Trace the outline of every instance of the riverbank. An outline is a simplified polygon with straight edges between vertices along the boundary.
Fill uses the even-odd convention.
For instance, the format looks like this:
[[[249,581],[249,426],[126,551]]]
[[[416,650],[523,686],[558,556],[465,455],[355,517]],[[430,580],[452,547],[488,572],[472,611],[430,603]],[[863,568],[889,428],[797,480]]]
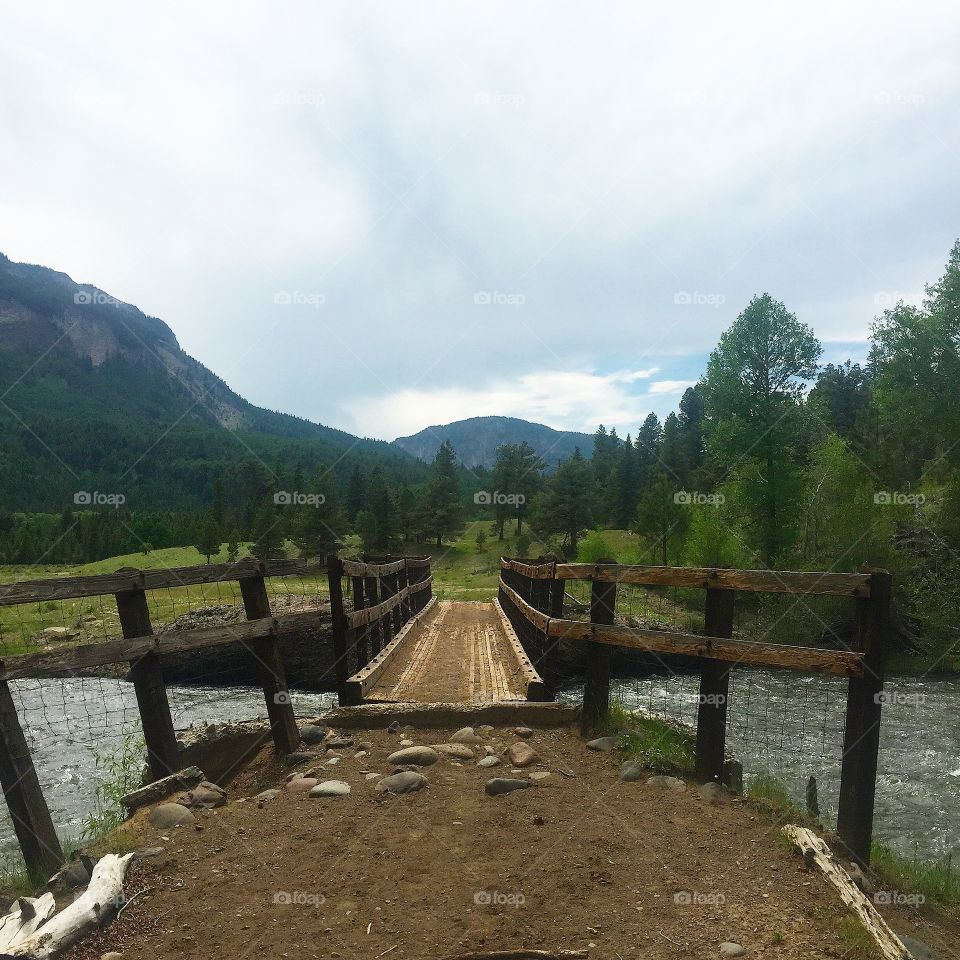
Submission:
[[[125,849],[162,848],[135,866],[127,890],[142,892],[114,925],[70,954],[72,960],[95,958],[113,949],[127,958],[199,958],[242,955],[430,958],[467,956],[470,952],[527,948],[585,950],[592,957],[719,957],[722,943],[739,944],[751,957],[870,957],[836,894],[778,839],[778,824],[738,798],[681,780],[621,780],[620,754],[589,750],[575,731],[536,729],[522,736],[508,727],[477,728],[478,740],[461,759],[445,754],[423,770],[424,788],[402,797],[376,790],[402,740],[422,746],[450,740],[453,729],[341,730],[340,746],[305,759],[295,771],[345,783],[350,792],[315,799],[284,784],[289,770],[275,763],[269,750],[229,788],[229,803],[220,809],[195,811],[193,824],[157,829],[143,810],[109,839]],[[484,785],[496,775],[525,781],[523,790],[490,796]],[[929,926],[922,938],[941,951],[950,943]],[[500,762],[488,768],[477,765],[488,749]],[[535,753],[528,763],[520,743]]]

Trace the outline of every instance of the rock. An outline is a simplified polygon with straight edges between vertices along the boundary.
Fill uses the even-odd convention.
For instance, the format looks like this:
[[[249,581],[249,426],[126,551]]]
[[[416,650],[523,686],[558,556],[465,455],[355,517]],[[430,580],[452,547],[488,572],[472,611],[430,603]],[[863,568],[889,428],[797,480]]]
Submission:
[[[531,787],[532,783],[528,780],[508,778],[494,778],[486,782],[485,789],[487,794],[493,796],[508,793],[517,790]]]
[[[399,741],[399,745],[402,747],[409,747],[414,745],[414,741],[404,738]]]
[[[331,740],[327,742],[327,749],[334,750],[347,749],[353,746],[354,742],[353,738],[346,737],[342,737]]]
[[[204,774],[198,767],[192,766],[133,791],[122,797],[120,802],[127,809],[132,811],[140,807],[159,802],[176,793],[191,789],[198,784],[204,781]]]
[[[873,895],[875,891],[874,885],[855,862],[850,861],[846,868],[851,878],[863,893],[869,897]]]
[[[50,640],[59,641],[75,639],[79,634],[79,630],[61,626],[52,626],[42,629],[42,635],[45,639]]]
[[[441,754],[458,759],[473,759],[474,754],[471,748],[461,743],[447,743],[445,744],[433,744],[432,748]]]
[[[394,721],[389,725],[387,729],[389,733],[394,734],[399,733],[402,728],[398,721]]]
[[[335,780],[324,781],[319,783],[310,790],[309,797],[341,796],[351,794],[351,789],[350,785],[343,781]]]
[[[515,735],[523,739],[527,739],[532,736],[534,731],[530,728],[525,726],[516,726],[512,731]]]
[[[388,758],[389,764],[402,765],[429,766],[436,762],[439,758],[437,751],[427,746],[410,746],[390,754]]]
[[[367,750],[361,750],[354,754],[356,759],[364,759],[367,755]]]
[[[326,765],[336,765],[341,761],[341,757],[335,755],[326,761]]]
[[[315,778],[300,777],[290,781],[286,785],[286,790],[291,793],[297,794],[308,793],[319,781]]]
[[[627,782],[634,782],[638,781],[642,778],[644,771],[643,766],[637,760],[627,760],[622,764],[620,769],[621,773],[621,780]]]
[[[900,938],[904,945],[915,960],[938,960],[938,955],[926,944],[921,941],[909,936],[900,934]]]
[[[493,732],[495,728],[489,724],[481,724],[475,728],[477,733],[488,734]]]
[[[182,802],[187,806],[194,809],[210,809],[222,806],[227,802],[227,794],[220,786],[209,781],[204,780],[188,793]]]
[[[100,960],[123,960],[123,953],[112,951],[107,953],[102,954]]]
[[[714,782],[709,782],[703,784],[699,789],[698,794],[702,800],[712,805],[718,805],[722,803],[724,799],[724,793],[722,787],[718,784]]]
[[[60,896],[74,890],[86,887],[89,882],[95,862],[89,857],[82,855],[63,866],[48,882],[47,889],[56,896]]]
[[[149,818],[151,824],[158,829],[166,829],[180,825],[191,824],[195,822],[194,815],[184,805],[177,803],[164,803],[155,807],[150,811]]]
[[[280,789],[268,789],[255,796],[254,800],[261,803],[270,801],[280,794]]]
[[[305,762],[311,762],[318,759],[316,754],[302,751],[297,751],[286,755],[284,761],[287,766],[296,766]]]
[[[589,741],[586,745],[587,749],[595,751],[608,752],[614,750],[617,746],[617,738],[612,736],[605,736]]]
[[[477,764],[479,767],[486,768],[492,767],[500,764],[500,757],[488,755],[481,759]]]
[[[542,781],[548,778],[552,775],[550,771],[535,771],[530,774],[530,779],[533,781]]]
[[[511,745],[508,752],[511,763],[514,767],[521,768],[526,767],[536,762],[540,758],[537,753],[529,744],[521,741]]]
[[[369,752],[371,749],[371,745],[369,742],[361,741],[355,743],[354,748],[356,754],[365,753]]]
[[[377,784],[375,789],[379,792],[386,792],[394,794],[405,794],[414,792],[427,785],[427,780],[423,775],[414,771],[403,771],[383,778]]]
[[[365,774],[365,779],[368,781],[376,779],[380,779],[380,774],[376,772],[369,772]]]
[[[301,732],[301,739],[304,744],[311,745],[321,744],[325,739],[327,732],[325,728],[315,725],[308,725]]]
[[[720,944],[720,955],[727,957],[736,957],[741,956],[746,952],[744,947],[740,944],[732,941],[727,941]]]
[[[654,775],[647,779],[647,785],[666,788],[678,793],[686,791],[686,785],[684,781],[672,776]]]
[[[449,743],[472,745],[476,745],[481,743],[481,738],[475,732],[473,727],[468,726],[460,729],[450,736]]]

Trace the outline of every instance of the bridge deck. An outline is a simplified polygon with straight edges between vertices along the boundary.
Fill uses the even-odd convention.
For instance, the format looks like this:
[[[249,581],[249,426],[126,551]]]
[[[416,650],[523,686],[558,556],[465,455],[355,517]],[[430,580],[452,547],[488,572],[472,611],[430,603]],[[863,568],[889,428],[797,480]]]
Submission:
[[[437,703],[466,702],[481,703],[526,699],[526,683],[519,660],[508,639],[496,607],[491,603],[440,601],[415,635],[402,646],[368,694],[368,700]]]

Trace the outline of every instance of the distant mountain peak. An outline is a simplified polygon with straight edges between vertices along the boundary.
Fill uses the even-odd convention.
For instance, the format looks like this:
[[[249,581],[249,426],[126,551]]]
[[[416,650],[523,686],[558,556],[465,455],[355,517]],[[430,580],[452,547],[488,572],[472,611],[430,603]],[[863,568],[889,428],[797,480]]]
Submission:
[[[500,445],[527,442],[541,457],[551,470],[560,462],[569,458],[578,446],[585,457],[592,453],[592,435],[583,433],[558,430],[546,425],[508,416],[477,416],[442,425],[432,425],[412,435],[395,439],[392,443],[411,455],[428,462],[433,459],[441,443],[446,440],[450,441],[459,458],[467,467],[492,466],[495,460],[496,450]]]

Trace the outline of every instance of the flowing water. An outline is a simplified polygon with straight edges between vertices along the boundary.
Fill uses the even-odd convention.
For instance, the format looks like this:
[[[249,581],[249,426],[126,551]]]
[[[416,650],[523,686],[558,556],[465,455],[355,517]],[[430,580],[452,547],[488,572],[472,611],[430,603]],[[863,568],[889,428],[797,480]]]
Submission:
[[[894,677],[888,680],[882,727],[875,836],[906,855],[939,856],[960,851],[960,682],[947,678]],[[746,781],[764,772],[779,778],[802,805],[807,777],[816,776],[823,822],[835,824],[847,683],[838,678],[756,670],[735,670],[731,679],[727,749],[743,762]],[[97,787],[104,777],[104,760],[121,748],[124,735],[137,736],[140,730],[133,686],[123,681],[99,679],[13,681],[11,686],[53,818],[62,837],[77,838],[96,801]],[[177,729],[205,722],[237,721],[265,716],[261,690],[248,687],[219,688],[171,687],[168,692]],[[697,710],[698,678],[692,674],[614,680],[612,695],[624,705],[692,724]],[[333,694],[293,693],[294,708],[300,716],[320,714],[334,702]],[[6,807],[0,804],[0,850],[12,858],[18,852]],[[581,689],[571,687],[562,697],[578,701]]]

